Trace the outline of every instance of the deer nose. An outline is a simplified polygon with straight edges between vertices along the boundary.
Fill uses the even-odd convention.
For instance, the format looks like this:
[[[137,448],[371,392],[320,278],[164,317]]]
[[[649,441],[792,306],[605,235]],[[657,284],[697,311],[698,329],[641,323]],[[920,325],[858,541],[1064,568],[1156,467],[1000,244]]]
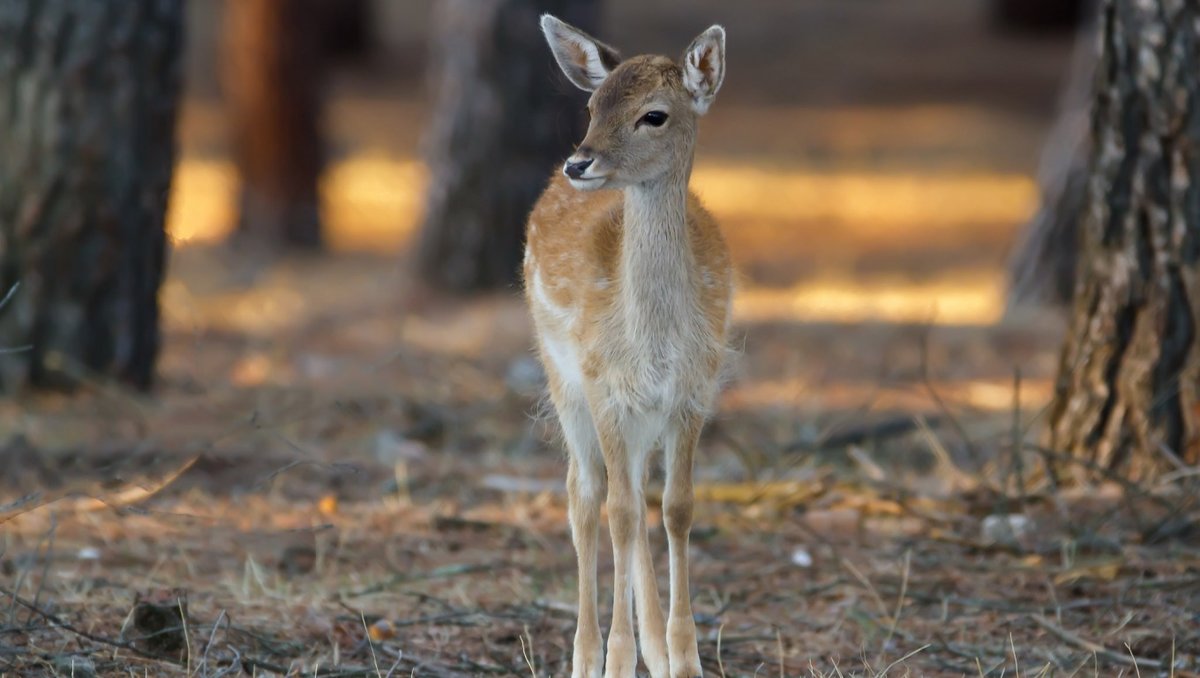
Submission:
[[[595,160],[590,158],[585,160],[573,162],[568,161],[564,166],[564,172],[569,178],[576,179],[582,178],[585,172],[593,163]]]

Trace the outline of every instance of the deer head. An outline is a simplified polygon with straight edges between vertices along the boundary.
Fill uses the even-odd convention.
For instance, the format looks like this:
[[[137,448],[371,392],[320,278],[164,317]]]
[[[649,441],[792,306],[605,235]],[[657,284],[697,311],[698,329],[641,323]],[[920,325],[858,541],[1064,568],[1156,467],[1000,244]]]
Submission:
[[[586,136],[564,165],[563,171],[575,188],[586,190],[621,187],[650,183],[676,170],[690,171],[696,136],[696,120],[707,111],[722,83],[725,69],[725,31],[716,24],[694,39],[678,63],[666,56],[644,55],[622,61],[616,50],[548,14],[542,16],[541,26],[558,64],[570,81],[591,94],[588,104],[590,120]]]

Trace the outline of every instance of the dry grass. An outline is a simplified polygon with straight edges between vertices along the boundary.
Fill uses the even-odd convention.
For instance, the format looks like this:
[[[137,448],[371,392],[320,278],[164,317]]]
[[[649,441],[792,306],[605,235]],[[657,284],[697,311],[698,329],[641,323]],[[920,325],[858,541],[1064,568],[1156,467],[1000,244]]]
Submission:
[[[284,497],[285,475],[276,475],[269,490],[227,498],[197,487],[119,510],[93,511],[66,500],[7,521],[4,651],[5,670],[20,672],[60,665],[69,657],[83,658],[102,675],[136,673],[214,676],[237,670],[306,675],[519,675],[565,675],[572,631],[573,565],[561,496],[479,491],[475,501],[442,490],[434,500],[300,501]],[[1039,525],[1038,535],[1017,545],[992,545],[979,536],[979,516],[994,509],[967,498],[895,500],[842,480],[792,506],[754,501],[704,504],[697,527],[694,580],[703,662],[716,675],[1111,675],[1137,667],[1153,675],[1195,675],[1200,642],[1195,621],[1200,574],[1194,540],[1147,545],[1115,516],[1093,533],[1083,527],[1122,497],[1117,493],[1086,508],[1064,501],[1080,518],[1061,525],[1055,513],[1032,507],[1023,512]],[[187,601],[180,623],[136,622],[147,601]],[[166,633],[186,639],[165,650],[152,639]]]

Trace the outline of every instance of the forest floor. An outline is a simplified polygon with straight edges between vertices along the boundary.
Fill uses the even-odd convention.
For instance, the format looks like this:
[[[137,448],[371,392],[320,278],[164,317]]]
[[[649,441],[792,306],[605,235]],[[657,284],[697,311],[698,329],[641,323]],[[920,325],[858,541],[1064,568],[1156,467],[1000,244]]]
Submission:
[[[574,563],[566,522],[562,456],[538,407],[540,386],[529,362],[530,336],[523,306],[511,293],[466,302],[398,294],[404,276],[392,260],[360,255],[281,260],[250,275],[224,247],[181,251],[166,296],[168,337],[157,391],[139,396],[98,380],[80,397],[43,396],[0,404],[3,504],[0,508],[0,674],[234,675],[566,675],[573,627]],[[692,551],[694,605],[707,675],[1028,675],[1197,675],[1200,667],[1200,559],[1194,495],[1099,480],[1086,491],[1055,491],[1039,479],[1040,455],[1013,455],[1012,438],[1034,440],[1048,394],[1059,330],[1051,324],[801,323],[742,323],[742,353],[702,444]],[[665,572],[665,551],[658,509],[648,512],[660,576]],[[600,569],[603,609],[609,609],[611,566],[605,554]]]
[[[731,66],[730,87],[703,127],[694,183],[725,228],[744,280],[736,308],[739,355],[701,444],[691,558],[693,602],[707,676],[1200,676],[1200,540],[1196,492],[1099,476],[1086,488],[1061,491],[1047,485],[1037,442],[1051,393],[1063,323],[1058,314],[1004,316],[1003,266],[1014,235],[1036,205],[1033,174],[1065,49],[1063,41],[1006,41],[973,28],[980,3],[945,0],[875,3],[704,0],[749,50]],[[329,116],[334,159],[323,188],[332,254],[273,258],[216,244],[230,230],[233,189],[219,105],[195,96],[184,109],[182,158],[169,223],[175,250],[162,298],[166,338],[155,392],[138,395],[96,378],[78,396],[39,395],[0,404],[0,675],[567,676],[575,607],[575,565],[565,517],[564,459],[543,410],[528,318],[515,289],[468,300],[435,297],[408,284],[405,261],[426,180],[417,149],[427,104],[406,96],[365,96],[345,82]],[[616,22],[646,29],[626,37],[638,48],[669,32],[682,45],[693,28],[669,16],[676,4],[613,0]],[[648,512],[661,589],[666,583],[661,515],[652,502]],[[599,586],[606,625],[613,571],[603,539]],[[788,14],[771,23],[729,10],[743,5]],[[880,58],[888,48],[912,59]]]

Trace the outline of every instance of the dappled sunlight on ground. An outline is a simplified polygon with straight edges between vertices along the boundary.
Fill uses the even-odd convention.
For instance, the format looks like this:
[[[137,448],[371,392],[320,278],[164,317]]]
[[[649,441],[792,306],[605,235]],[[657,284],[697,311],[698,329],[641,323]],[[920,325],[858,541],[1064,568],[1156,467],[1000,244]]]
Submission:
[[[917,172],[905,173],[879,172],[818,172],[715,163],[698,163],[691,185],[717,217],[767,221],[771,220],[824,221],[831,227],[847,228],[865,237],[907,234],[909,243],[914,232],[933,237],[942,229],[960,229],[966,224],[996,222],[1016,223],[1026,218],[1036,206],[1036,189],[1032,181],[1025,176],[981,173]],[[864,248],[877,245],[870,240],[864,240]]]
[[[416,226],[426,181],[425,167],[417,161],[393,158],[379,152],[364,152],[332,165],[322,179],[321,188],[327,241],[334,251],[391,253],[398,252],[407,244]],[[237,177],[235,168],[227,161],[188,158],[179,163],[174,185],[168,222],[168,231],[172,241],[178,246],[215,243],[224,240],[233,230],[236,214]]]
[[[757,380],[732,386],[722,399],[722,409],[731,412],[756,410],[769,407],[786,408],[789,404],[797,411],[829,410],[861,408],[866,404],[879,410],[932,411],[938,408],[935,396],[958,407],[964,407],[983,412],[996,413],[1012,412],[1014,404],[1014,386],[1011,379],[982,378],[960,381],[932,380],[927,383],[913,382],[896,385],[889,385],[872,382],[822,383],[812,379],[797,377],[789,379]],[[1052,381],[1046,377],[1022,382],[1019,393],[1023,406],[1047,403],[1052,395]]]
[[[772,171],[747,165],[709,161],[696,167],[694,185],[712,211],[722,220],[735,255],[757,266],[772,266],[794,282],[767,286],[749,276],[742,283],[735,313],[740,320],[855,321],[867,320],[979,324],[995,322],[1003,311],[1003,290],[999,267],[968,272],[948,270],[945,261],[928,262],[933,278],[855,270],[854,261],[912,256],[939,243],[950,249],[977,239],[998,241],[1035,208],[1036,192],[1027,177],[1001,174],[818,172],[797,169]],[[411,240],[419,222],[427,172],[420,162],[374,150],[350,156],[332,166],[321,183],[329,244],[334,251],[397,255]],[[230,233],[235,217],[236,172],[228,162],[187,158],[179,165],[169,219],[169,233],[177,247],[220,242]],[[301,301],[260,290],[261,303],[229,308],[232,315],[246,309],[263,327]]]
[[[866,278],[818,279],[785,288],[772,288],[749,286],[739,289],[735,303],[735,319],[740,322],[788,321],[826,321],[859,322],[872,320],[890,322],[923,322],[933,324],[989,324],[999,320],[1004,309],[1004,291],[1001,279],[993,273],[961,273],[955,276],[929,281]]]
[[[180,246],[218,242],[224,239],[232,230],[236,216],[235,193],[238,180],[229,162],[195,159],[185,159],[178,163],[173,181],[167,220],[168,235],[173,245]]]

